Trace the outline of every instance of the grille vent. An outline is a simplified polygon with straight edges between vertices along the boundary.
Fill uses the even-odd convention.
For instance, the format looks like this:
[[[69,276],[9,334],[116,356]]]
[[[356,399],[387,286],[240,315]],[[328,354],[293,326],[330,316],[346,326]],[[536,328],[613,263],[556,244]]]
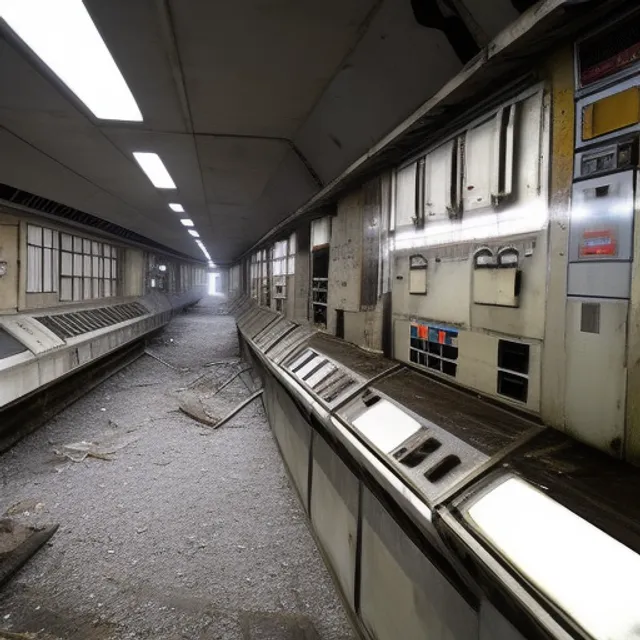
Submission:
[[[149,313],[141,303],[135,302],[89,310],[78,311],[62,314],[36,317],[36,319],[61,339],[66,339],[140,317]]]
[[[346,371],[311,349],[306,349],[301,355],[290,358],[286,366],[302,382],[328,403],[331,403],[346,391],[357,384],[356,380]]]
[[[74,208],[11,186],[0,182],[0,199],[8,203],[22,206],[37,211],[76,222],[111,234],[118,237],[147,246],[172,255],[193,261],[193,258],[118,225],[101,219],[96,216]]]
[[[583,87],[624,69],[640,61],[640,22],[637,15],[613,29],[595,36],[581,43],[578,47],[578,54],[580,66],[580,82]]]

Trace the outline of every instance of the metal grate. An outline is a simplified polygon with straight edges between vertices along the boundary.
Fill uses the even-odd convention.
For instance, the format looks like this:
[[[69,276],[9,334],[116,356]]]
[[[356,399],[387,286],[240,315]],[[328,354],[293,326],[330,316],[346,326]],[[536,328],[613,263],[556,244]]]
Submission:
[[[95,309],[79,311],[55,315],[37,317],[36,319],[61,339],[66,339],[143,316],[150,313],[140,302],[129,303]]]
[[[581,43],[578,47],[578,52],[580,67],[580,83],[583,87],[637,63],[640,59],[640,23],[637,16],[612,29],[597,35]]]
[[[303,353],[289,358],[285,365],[295,376],[324,400],[330,404],[348,389],[357,384],[356,380],[344,370],[311,349],[306,349]]]

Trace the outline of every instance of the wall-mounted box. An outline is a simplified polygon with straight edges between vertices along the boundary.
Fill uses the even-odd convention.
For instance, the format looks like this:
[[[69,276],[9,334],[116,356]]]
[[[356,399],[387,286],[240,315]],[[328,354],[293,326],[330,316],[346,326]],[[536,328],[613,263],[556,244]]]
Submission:
[[[512,307],[519,307],[519,300],[521,271],[516,268],[479,268],[474,270],[473,279],[473,302],[477,304]]]
[[[416,295],[423,295],[427,293],[427,269],[410,269],[409,274],[409,293]]]
[[[580,148],[595,141],[605,142],[622,135],[640,130],[640,82],[636,76],[619,84],[612,88],[608,88],[579,100],[576,105],[576,146]]]

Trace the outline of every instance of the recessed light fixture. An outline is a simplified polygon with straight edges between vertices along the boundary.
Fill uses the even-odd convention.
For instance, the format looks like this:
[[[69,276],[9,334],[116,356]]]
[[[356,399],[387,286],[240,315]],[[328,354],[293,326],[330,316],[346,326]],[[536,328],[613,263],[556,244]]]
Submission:
[[[176,186],[160,157],[156,153],[146,152],[134,152],[133,155],[135,159],[155,187],[161,189],[176,189]]]
[[[181,204],[177,203],[170,203],[169,206],[171,210],[175,212],[184,213],[184,208]]]
[[[204,254],[208,261],[211,261],[211,257],[208,252],[201,240],[195,240],[196,244],[198,245],[202,252]]]
[[[167,266],[163,264],[162,264],[158,266],[160,272],[166,272],[167,270]]]
[[[181,219],[180,222],[186,227],[191,227],[195,225],[191,219]]]
[[[188,231],[193,237],[198,238],[200,237],[198,232],[197,231],[193,229],[189,229]]]
[[[0,16],[25,43],[87,107],[97,118],[105,120],[132,121],[141,122],[143,118],[135,99],[89,14],[81,0],[67,0],[60,2],[37,0],[0,0]]]

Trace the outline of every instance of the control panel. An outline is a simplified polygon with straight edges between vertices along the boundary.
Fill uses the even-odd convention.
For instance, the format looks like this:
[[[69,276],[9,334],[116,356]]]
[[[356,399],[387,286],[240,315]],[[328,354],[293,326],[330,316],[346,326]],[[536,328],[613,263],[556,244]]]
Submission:
[[[638,138],[634,137],[620,142],[597,148],[593,150],[576,153],[575,158],[575,176],[577,180],[590,178],[638,166]]]

